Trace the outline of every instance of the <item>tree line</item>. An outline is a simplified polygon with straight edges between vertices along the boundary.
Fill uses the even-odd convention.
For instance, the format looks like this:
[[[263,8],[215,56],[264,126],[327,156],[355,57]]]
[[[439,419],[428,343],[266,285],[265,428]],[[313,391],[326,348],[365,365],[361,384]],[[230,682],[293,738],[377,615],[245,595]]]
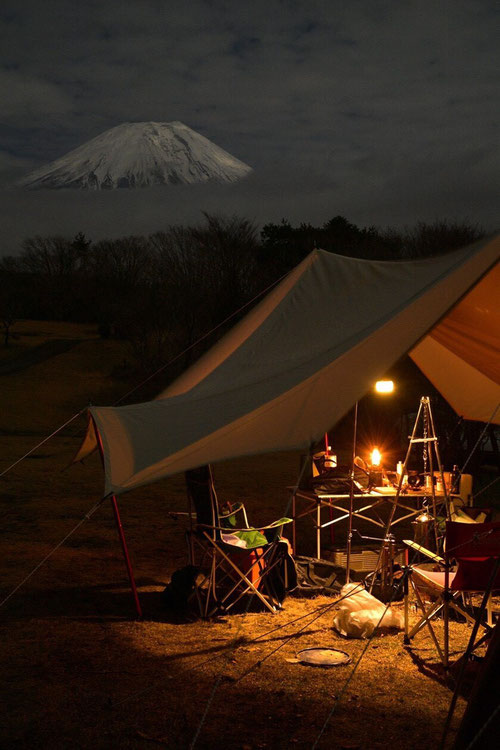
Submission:
[[[241,317],[268,287],[290,270],[315,248],[359,258],[389,260],[430,257],[462,247],[483,237],[485,233],[478,225],[446,221],[419,224],[403,230],[358,227],[339,215],[319,227],[304,223],[294,226],[286,220],[265,225],[260,232],[250,220],[236,216],[228,217],[205,214],[202,222],[193,226],[174,226],[147,236],[131,236],[94,242],[81,233],[71,238],[59,236],[37,236],[25,239],[18,255],[0,258],[0,325],[3,330],[3,343],[8,345],[15,322],[21,319],[55,320],[94,324],[103,338],[116,337],[129,343],[130,361],[125,377],[140,381],[174,358],[174,364],[141,390],[141,398],[152,397],[206,350]],[[439,416],[443,424],[454,425],[456,420],[447,404],[435,394],[444,412]],[[457,442],[467,446],[476,437],[477,426],[472,423],[470,437],[465,431]]]
[[[401,231],[371,227],[360,228],[338,215],[318,228],[308,223],[293,227],[287,220],[265,225],[260,232],[250,220],[236,216],[228,217],[205,214],[202,222],[193,226],[174,226],[147,236],[132,236],[93,242],[80,232],[73,238],[58,236],[37,236],[25,239],[18,255],[5,257],[0,261],[0,319],[4,333],[4,343],[8,344],[11,329],[16,319],[47,319],[96,324],[102,337],[115,336],[129,341],[136,367],[148,372],[202,338],[198,346],[189,350],[179,363],[179,369],[183,369],[235,321],[239,310],[316,248],[361,258],[388,259],[425,257],[449,251],[475,241],[484,235],[483,230],[475,224],[441,221],[430,224],[421,223]]]

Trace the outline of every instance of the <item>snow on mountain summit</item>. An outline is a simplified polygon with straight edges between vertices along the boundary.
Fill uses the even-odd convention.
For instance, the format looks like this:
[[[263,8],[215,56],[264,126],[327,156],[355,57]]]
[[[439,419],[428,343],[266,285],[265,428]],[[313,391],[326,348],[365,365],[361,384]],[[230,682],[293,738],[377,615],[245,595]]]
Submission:
[[[202,183],[211,180],[221,182],[234,182],[248,175],[253,169],[179,121],[165,123],[147,122],[121,124],[108,130],[54,161],[30,173],[18,184],[29,189],[47,189],[69,188],[96,190],[104,189],[148,187],[153,185]]]

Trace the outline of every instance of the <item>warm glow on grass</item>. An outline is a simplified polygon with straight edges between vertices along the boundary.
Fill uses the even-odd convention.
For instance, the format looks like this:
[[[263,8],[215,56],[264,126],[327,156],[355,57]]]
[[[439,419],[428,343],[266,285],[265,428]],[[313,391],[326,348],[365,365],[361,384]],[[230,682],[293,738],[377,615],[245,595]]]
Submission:
[[[388,393],[392,393],[394,390],[394,382],[389,380],[387,381],[383,380],[381,381],[377,381],[375,385],[375,389],[377,393],[387,394]]]

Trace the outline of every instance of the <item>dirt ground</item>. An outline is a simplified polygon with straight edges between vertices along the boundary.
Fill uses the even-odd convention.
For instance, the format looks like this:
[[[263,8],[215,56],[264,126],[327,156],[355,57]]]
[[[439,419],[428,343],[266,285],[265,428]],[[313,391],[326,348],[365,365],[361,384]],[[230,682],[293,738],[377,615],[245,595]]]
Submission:
[[[213,621],[187,620],[167,610],[161,593],[174,571],[186,563],[185,524],[168,513],[186,509],[183,479],[176,477],[121,497],[120,507],[145,616],[136,620],[111,508],[107,501],[85,521],[11,597],[11,593],[81,520],[102,494],[103,477],[99,459],[94,455],[82,465],[67,466],[79,442],[75,434],[83,425],[75,421],[63,436],[58,435],[0,478],[0,501],[2,553],[0,600],[10,596],[0,609],[1,695],[0,748],[223,748],[245,750],[265,748],[372,749],[381,748],[437,748],[452,694],[427,631],[419,634],[410,648],[404,648],[402,632],[385,632],[370,642],[341,638],[332,627],[335,598],[286,598],[281,612],[236,614]],[[57,371],[47,361],[25,373],[1,377],[6,409],[0,417],[0,473],[58,425],[63,410],[67,417],[89,383],[76,378],[71,391],[68,380],[81,366],[78,347],[55,358]],[[289,497],[286,488],[296,480],[299,455],[287,453],[230,461],[215,469],[219,498],[245,501],[252,524],[261,525],[283,515]],[[339,648],[351,657],[351,664],[328,669],[308,667],[296,662],[297,651],[314,646]],[[451,626],[452,659],[457,659],[468,641],[470,627],[454,622]],[[108,391],[99,358],[88,374],[103,393]],[[466,702],[459,699],[447,745],[451,744]],[[311,532],[306,519],[300,540],[306,554]],[[88,357],[88,343],[81,356]]]
[[[100,507],[1,609],[2,695],[0,746],[22,748],[144,748],[153,746],[215,748],[381,748],[390,743],[402,748],[437,747],[451,696],[428,633],[422,632],[408,650],[399,631],[374,638],[355,670],[367,642],[341,638],[333,629],[334,605],[321,614],[321,608],[336,601],[329,597],[287,598],[279,614],[253,613],[228,616],[217,621],[185,621],[166,610],[161,594],[173,571],[185,563],[184,524],[171,518],[167,511],[185,508],[182,480],[175,478],[123,497],[120,504],[145,616],[136,621],[111,510],[107,504]],[[27,460],[2,481],[3,570],[2,593],[6,596],[45,555],[74,527],[99,496],[102,477],[98,459],[62,471],[77,442],[69,437],[54,439],[42,454]],[[220,496],[243,499],[258,524],[282,513],[297,456],[288,453],[231,462],[218,467],[217,478]],[[299,650],[313,646],[339,648],[353,659],[349,665],[328,669],[313,668],[293,662]],[[3,457],[21,455],[33,440],[9,437],[0,439]],[[468,626],[452,623],[452,650],[456,659],[470,632]],[[465,702],[460,698],[453,727],[457,726]]]

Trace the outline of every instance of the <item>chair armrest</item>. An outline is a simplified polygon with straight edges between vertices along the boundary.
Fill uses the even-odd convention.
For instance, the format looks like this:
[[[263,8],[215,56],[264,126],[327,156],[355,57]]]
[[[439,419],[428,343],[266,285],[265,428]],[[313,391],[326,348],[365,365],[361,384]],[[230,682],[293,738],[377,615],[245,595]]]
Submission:
[[[426,556],[433,561],[440,564],[445,564],[445,560],[440,556],[415,542],[411,540],[403,540],[403,543],[412,549],[413,549]]]
[[[264,530],[276,528],[293,522],[293,519],[287,518],[288,517],[283,517],[268,525],[259,527]]]
[[[261,531],[276,528],[292,522],[292,519],[286,518],[282,518],[277,521],[273,522],[269,525],[257,527],[249,527],[249,526],[240,528],[231,526],[214,526],[206,524],[197,524],[198,527],[203,528],[220,531],[227,532]]]

